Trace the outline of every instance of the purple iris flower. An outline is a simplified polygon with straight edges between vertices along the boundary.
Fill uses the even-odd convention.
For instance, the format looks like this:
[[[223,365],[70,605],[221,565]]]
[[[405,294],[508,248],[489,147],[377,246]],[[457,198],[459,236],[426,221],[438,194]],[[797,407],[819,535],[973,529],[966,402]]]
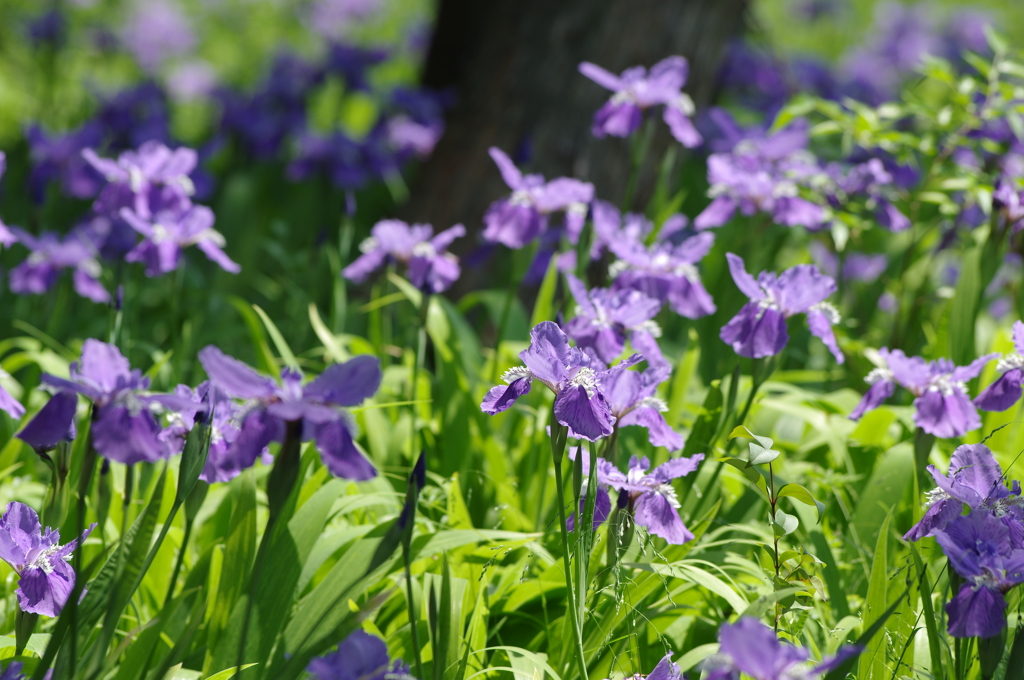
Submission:
[[[682,544],[693,539],[693,535],[684,524],[678,513],[680,505],[672,480],[693,472],[704,458],[704,454],[696,454],[688,458],[671,459],[651,471],[649,459],[631,456],[628,472],[624,475],[617,470],[608,483],[620,493],[620,505],[624,503],[621,496],[626,495],[625,504],[637,525],[646,527],[649,532],[663,538],[670,544]]]
[[[16,237],[0,219],[0,249],[11,245],[17,241]],[[0,178],[1,180],[6,170],[6,155],[0,150]]]
[[[376,477],[376,471],[355,445],[355,422],[341,407],[354,406],[376,393],[382,378],[379,359],[371,356],[358,356],[347,362],[330,366],[317,378],[303,385],[301,371],[283,368],[280,382],[256,372],[245,364],[221,352],[217,347],[210,345],[201,350],[198,356],[214,387],[230,397],[249,401],[250,408],[241,419],[240,432],[217,466],[225,475],[251,467],[264,449],[272,441],[283,442],[288,422],[301,422],[303,441],[315,440],[323,462],[333,475],[361,481]]]
[[[53,395],[43,407],[15,436],[28,444],[36,451],[46,451],[55,448],[60,441],[73,441],[76,435],[75,416],[78,401],[77,393],[67,390],[61,390]],[[61,431],[59,424],[67,423],[67,429]]]
[[[700,233],[675,244],[666,239],[671,235],[665,232],[666,223],[658,234],[658,238],[651,246],[646,245],[642,234],[624,229],[618,238],[609,240],[609,248],[618,259],[609,267],[609,275],[614,278],[613,290],[635,289],[662,303],[667,303],[674,312],[688,318],[695,319],[714,313],[717,308],[703,284],[696,266],[712,248],[715,236],[710,233]]]
[[[316,0],[309,9],[309,17],[308,22],[309,28],[327,39],[337,38],[352,26],[368,19],[381,10],[382,0]]]
[[[927,510],[923,518],[905,534],[904,540],[915,541],[927,536],[933,536],[962,514],[966,506],[972,510],[981,509],[989,511],[1006,525],[1014,546],[1024,548],[1024,501],[1021,497],[1020,483],[1015,480],[1010,490],[1004,483],[1003,470],[987,447],[981,444],[959,446],[952,456],[948,475],[942,475],[933,464],[927,468],[938,486],[928,493]]]
[[[430,155],[445,130],[443,122],[439,120],[422,123],[415,120],[406,115],[397,115],[387,121],[387,136],[389,142],[400,156],[415,156],[422,159]]]
[[[42,375],[42,382],[63,392],[81,394],[92,400],[94,409],[91,433],[94,446],[99,453],[110,460],[130,464],[144,461],[151,462],[167,457],[171,451],[159,438],[160,429],[152,409],[165,407],[173,410],[181,406],[181,401],[171,395],[152,395],[147,392],[149,381],[138,369],[132,370],[127,360],[115,346],[93,339],[86,339],[80,360],[71,363],[69,380],[46,374]],[[44,407],[25,428],[41,441],[56,441],[66,436],[73,423],[74,409],[65,408],[49,410]],[[57,394],[52,399],[67,399],[66,395]]]
[[[415,680],[411,674],[409,667],[398,660],[391,662],[384,640],[357,629],[339,644],[337,651],[312,660],[306,670],[317,680]]]
[[[730,271],[737,286],[750,300],[721,330],[720,337],[742,357],[761,358],[778,354],[789,340],[785,319],[800,313],[806,314],[808,325],[812,334],[820,338],[836,358],[837,363],[843,363],[844,357],[837,344],[832,328],[840,319],[838,311],[824,299],[836,291],[835,280],[823,274],[815,265],[796,265],[777,276],[772,272],[761,272],[756,280],[746,271],[742,258],[727,252]]]
[[[356,91],[370,91],[370,84],[367,78],[367,72],[369,68],[385,61],[388,57],[387,50],[376,48],[369,49],[342,43],[334,43],[329,47],[326,63],[326,71],[341,76],[345,83],[346,89]]]
[[[1020,191],[1016,182],[1003,178],[998,181],[993,196],[993,207],[998,210],[1003,216],[1007,225],[1011,228],[1011,233],[1015,233],[1024,228],[1024,192]]]
[[[59,181],[64,193],[75,198],[93,198],[103,186],[103,177],[81,156],[84,149],[98,146],[103,140],[103,128],[97,121],[90,121],[79,128],[62,134],[49,134],[37,125],[29,126],[24,134],[29,145],[32,167],[29,180],[31,194],[35,203],[42,203],[45,197],[46,189],[50,182]]]
[[[816,664],[810,661],[810,652],[804,648],[781,642],[772,630],[754,618],[742,617],[733,624],[723,623],[719,630],[720,651],[704,663],[704,680],[739,680],[742,673],[756,680],[800,680],[825,674],[837,667],[848,658],[861,652],[861,648],[850,645],[842,647],[835,656]]]
[[[141,145],[137,150],[122,152],[116,160],[99,157],[92,149],[85,149],[81,155],[108,180],[108,184],[100,194],[94,206],[97,213],[115,215],[123,208],[129,208],[140,217],[149,218],[161,211],[184,211],[190,207],[195,188],[190,175],[196,168],[198,156],[195,150],[183,147],[173,150],[158,141],[150,141]]]
[[[826,225],[828,214],[825,207],[801,197],[800,189],[810,190],[827,176],[807,147],[809,137],[806,124],[798,122],[769,136],[755,135],[740,140],[730,152],[712,154],[708,159],[709,196],[714,200],[694,219],[694,226],[700,230],[721,226],[730,220],[737,210],[748,216],[760,212],[769,213],[776,223],[789,226],[803,226],[809,229],[820,229]]]
[[[559,423],[570,428],[572,436],[594,441],[612,433],[615,419],[601,390],[601,382],[607,371],[596,371],[590,356],[578,348],[570,347],[567,336],[555,322],[545,321],[531,329],[531,345],[519,355],[525,366],[510,369],[502,376],[507,386],[497,386],[488,391],[481,405],[482,411],[493,416],[510,408],[517,399],[530,391],[533,380],[539,381],[555,393],[554,414]],[[642,360],[642,355],[636,354],[612,369],[633,365]]]
[[[631,67],[618,76],[592,63],[584,62],[579,65],[579,72],[615,94],[595,114],[592,132],[598,138],[608,135],[626,137],[634,133],[641,126],[644,110],[663,104],[663,119],[676,139],[685,146],[692,148],[700,145],[703,140],[690,119],[694,112],[694,102],[681,90],[688,77],[688,62],[683,56],[671,56],[652,66],[649,72],[642,66]]]
[[[79,538],[63,546],[59,544],[60,536],[58,530],[47,528],[44,532],[37,514],[33,509],[19,502],[10,502],[0,522],[0,558],[12,567],[18,574],[20,578],[16,592],[21,611],[55,617],[59,615],[75,585],[76,574],[68,562],[71,554],[87,537],[97,524],[91,524]]]
[[[662,414],[668,411],[667,403],[655,396],[657,387],[671,376],[671,365],[657,353],[658,361],[651,361],[652,350],[658,352],[652,337],[649,343],[655,347],[648,347],[648,343],[642,341],[638,346],[650,366],[642,372],[625,370],[628,366],[620,364],[602,373],[601,386],[610,410],[615,419],[615,428],[633,425],[647,428],[649,441],[654,446],[661,446],[675,452],[683,447],[683,438],[668,425]]]
[[[868,282],[876,281],[885,271],[888,265],[888,258],[883,254],[874,255],[854,252],[847,252],[844,259],[842,270],[842,278],[849,281]],[[825,245],[818,241],[813,241],[809,246],[810,253],[813,260],[826,275],[835,278],[839,277],[839,257],[828,249]]]
[[[969,431],[981,427],[981,420],[967,393],[966,382],[978,376],[986,363],[999,354],[984,355],[966,366],[957,367],[948,359],[929,361],[919,357],[908,357],[900,350],[888,350],[884,348],[878,351],[882,366],[872,370],[865,379],[872,386],[849,417],[857,421],[864,413],[877,407],[894,393],[895,385],[899,384],[916,396],[914,423],[926,432],[941,438],[961,437]]]
[[[191,405],[169,415],[169,425],[160,432],[160,439],[168,442],[174,453],[182,453],[186,439],[194,424],[196,415],[201,413],[206,416],[210,425],[210,443],[206,463],[199,478],[208,483],[229,481],[242,472],[231,463],[230,450],[241,432],[241,421],[246,411],[244,406],[230,399],[219,390],[213,389],[208,381],[204,381],[193,390],[185,385],[178,385],[173,394]],[[262,463],[269,465],[274,461],[267,446],[260,452]],[[212,408],[213,414],[212,421],[208,419]]]
[[[681,671],[680,667],[671,660],[671,654],[666,654],[646,677],[646,680],[685,680],[686,676]]]
[[[360,244],[361,255],[341,272],[344,277],[356,283],[362,283],[375,271],[389,261],[395,261],[405,265],[409,279],[417,288],[435,293],[443,292],[458,278],[461,272],[457,257],[445,251],[454,240],[465,235],[465,228],[460,223],[434,236],[432,226],[424,224],[409,225],[401,220],[388,219],[379,222],[371,229],[371,235]]]
[[[237,274],[242,268],[227,256],[222,249],[226,242],[223,236],[213,228],[215,218],[213,212],[205,206],[193,205],[182,211],[162,210],[148,218],[140,215],[127,208],[121,208],[120,217],[143,236],[143,240],[125,256],[127,262],[145,262],[147,276],[154,277],[176,270],[180,265],[182,249],[193,244],[225,271]]]
[[[0,680],[27,680],[27,676],[22,674],[23,664],[20,662],[11,662],[5,667],[0,675]],[[52,676],[52,668],[44,676],[44,680],[49,680]]]
[[[196,37],[188,19],[182,11],[178,3],[167,0],[145,0],[145,2],[137,2],[121,32],[122,41],[135,58],[144,71],[153,72],[160,68],[168,59],[189,53],[195,47]]]
[[[564,325],[565,332],[580,349],[590,349],[603,363],[610,363],[618,358],[623,352],[627,338],[633,339],[647,347],[658,347],[653,338],[660,337],[661,329],[653,319],[660,309],[662,303],[637,290],[588,289],[576,276],[568,274],[567,279],[570,290],[577,303],[576,315]],[[644,352],[649,361],[655,359]]]
[[[45,232],[37,237],[12,226],[9,231],[16,236],[18,242],[28,248],[31,252],[28,258],[9,272],[10,287],[13,292],[21,294],[43,294],[53,286],[62,269],[73,269],[72,279],[75,291],[80,295],[98,303],[108,303],[111,296],[98,280],[103,270],[98,261],[99,252],[83,231],[75,230],[62,239],[56,232]]]
[[[895,179],[881,158],[873,157],[866,161],[852,166],[845,170],[837,164],[830,165],[828,170],[834,179],[833,192],[829,199],[833,206],[838,209],[843,208],[853,199],[863,200],[866,206],[873,206],[874,215],[877,222],[890,232],[900,232],[910,228],[911,222],[893,203]]]
[[[174,99],[184,102],[203,99],[211,95],[216,87],[218,82],[216,71],[208,62],[196,59],[180,64],[170,73],[167,79],[167,89]]]
[[[1002,357],[997,364],[997,369],[1001,374],[999,378],[983,390],[974,400],[975,406],[986,411],[1005,411],[1021,399],[1024,380],[1024,322],[1018,320],[1014,323],[1012,333],[1015,352]]]
[[[0,410],[8,414],[13,420],[18,421],[25,413],[25,407],[21,404],[0,385]],[[3,371],[3,377],[10,375]]]
[[[489,152],[506,183],[513,192],[510,197],[493,202],[484,217],[485,225],[483,236],[485,240],[503,244],[510,248],[520,249],[547,229],[549,214],[565,210],[567,232],[577,234],[581,231],[587,212],[587,206],[594,198],[594,188],[592,184],[565,177],[546,182],[543,176],[538,174],[523,175],[506,154],[496,147],[490,147]]]
[[[944,529],[937,532],[935,537],[953,568],[965,581],[956,595],[945,607],[949,618],[948,633],[954,637],[991,637],[996,635],[1006,626],[1005,611],[1007,605],[1004,594],[1017,584],[1024,583],[1024,550],[1013,545],[1008,527],[989,511],[976,509],[968,515],[955,517]]]
[[[287,176],[294,181],[301,181],[312,175],[319,174],[327,177],[335,186],[349,190],[360,188],[372,179],[373,174],[367,153],[367,145],[357,142],[338,130],[328,134],[321,134],[304,131],[297,136],[295,157],[287,169]]]

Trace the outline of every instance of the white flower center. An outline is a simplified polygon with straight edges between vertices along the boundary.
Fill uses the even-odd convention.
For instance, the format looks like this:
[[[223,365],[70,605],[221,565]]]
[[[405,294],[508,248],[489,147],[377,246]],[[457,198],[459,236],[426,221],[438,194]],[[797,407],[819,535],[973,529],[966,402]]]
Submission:
[[[585,217],[589,208],[586,203],[578,202],[572,202],[566,210],[567,214],[579,217]]]
[[[930,508],[941,501],[948,500],[952,498],[946,491],[938,487],[937,487],[926,493],[925,509]]]
[[[53,570],[53,566],[50,558],[61,549],[59,545],[54,545],[39,552],[26,566],[27,569],[33,567],[41,569],[46,574],[50,574]]]
[[[587,391],[588,398],[592,398],[596,392],[598,381],[595,371],[587,367],[581,367],[574,376],[569,380],[569,387],[582,387]]]
[[[662,335],[662,330],[656,321],[652,319],[643,322],[643,323],[636,327],[636,330],[647,331],[653,338],[660,338]]]
[[[412,252],[413,256],[430,259],[436,257],[437,253],[436,248],[428,241],[423,241],[414,245]]]
[[[1016,353],[1006,355],[999,360],[997,364],[997,371],[1001,374],[1005,373],[1011,370],[1024,368],[1024,357]]]
[[[152,235],[150,239],[155,245],[169,240],[169,231],[163,224],[152,224]]]
[[[958,391],[962,393],[966,393],[966,384],[961,381],[953,381],[949,375],[941,375],[933,378],[929,383],[927,387],[927,391],[935,391],[939,392],[944,396],[950,396]]]
[[[626,262],[622,260],[615,260],[609,267],[608,273],[611,279],[615,279],[621,274],[629,269],[630,265]]]
[[[359,247],[360,252],[367,254],[376,250],[381,246],[378,239],[372,236],[365,238],[360,244]]]
[[[828,321],[830,325],[834,326],[840,323],[841,317],[835,306],[828,302],[823,301],[816,304],[811,307],[811,311],[816,311],[822,313]]]
[[[510,204],[516,206],[526,206],[528,207],[533,205],[533,201],[528,191],[520,189],[513,192],[510,198],[508,199]]]
[[[676,266],[673,271],[676,275],[684,277],[690,281],[695,281],[699,280],[699,273],[694,265],[687,263],[683,263]]]
[[[681,93],[674,104],[674,106],[687,116],[692,116],[695,111],[695,107],[691,98],[686,93]]]
[[[666,499],[672,507],[678,509],[680,505],[675,488],[671,484],[666,482],[657,485],[653,487],[653,491]]]
[[[509,368],[502,376],[502,380],[510,385],[514,381],[519,379],[532,377],[532,375],[528,368],[524,366]]]
[[[145,179],[145,178],[140,169],[136,167],[131,167],[128,171],[131,190],[135,193],[141,192]]]
[[[870,371],[865,378],[865,382],[870,385],[873,385],[879,382],[893,382],[895,378],[893,373],[889,368],[877,367]]]
[[[645,407],[652,408],[660,412],[666,412],[669,410],[665,401],[656,397],[645,397],[637,402],[634,408],[640,408]]]
[[[635,95],[629,90],[622,90],[615,92],[611,98],[611,102],[616,105],[627,104],[634,104],[636,101]]]

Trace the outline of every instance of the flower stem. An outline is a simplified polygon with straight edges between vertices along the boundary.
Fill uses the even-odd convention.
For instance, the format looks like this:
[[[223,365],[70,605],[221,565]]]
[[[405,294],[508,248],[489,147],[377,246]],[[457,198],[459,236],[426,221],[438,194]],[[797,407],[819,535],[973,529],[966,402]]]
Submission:
[[[411,642],[413,647],[414,659],[417,671],[417,678],[425,678],[421,656],[421,648],[418,633],[418,619],[414,602],[414,594],[411,570],[411,561],[408,547],[403,544],[403,556],[406,586],[406,594],[408,613],[410,625]]]
[[[574,651],[582,680],[588,680],[588,676],[584,654],[580,616],[577,608],[571,568],[571,558],[566,521],[565,499],[562,469],[562,460],[565,448],[567,428],[559,424],[552,411],[551,420],[551,437],[559,520],[559,528],[563,554],[563,568],[566,582],[567,608],[574,639]]]

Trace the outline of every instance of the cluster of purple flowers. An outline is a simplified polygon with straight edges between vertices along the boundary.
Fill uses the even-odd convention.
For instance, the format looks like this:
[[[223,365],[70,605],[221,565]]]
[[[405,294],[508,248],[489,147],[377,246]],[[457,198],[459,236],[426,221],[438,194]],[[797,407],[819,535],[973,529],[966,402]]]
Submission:
[[[900,350],[881,348],[877,353],[880,365],[869,373],[866,379],[870,387],[849,417],[858,421],[866,412],[876,408],[893,395],[898,383],[914,395],[914,423],[927,433],[943,438],[960,437],[982,425],[975,406],[980,404],[984,408],[997,401],[1001,403],[1004,398],[994,395],[1007,384],[986,392],[985,398],[972,402],[967,392],[966,382],[977,377],[986,364],[998,355],[986,354],[965,366],[957,366],[947,359],[928,361],[919,357],[908,357]]]
[[[356,283],[363,283],[370,275],[388,262],[396,262],[405,265],[410,282],[419,289],[432,293],[441,293],[458,279],[461,270],[456,256],[447,252],[448,246],[456,239],[465,235],[465,228],[460,223],[434,236],[432,226],[423,224],[410,225],[399,220],[390,219],[378,222],[371,230],[371,235],[360,244],[361,255],[343,270],[342,276]]]
[[[287,422],[300,422],[302,441],[315,440],[326,467],[337,476],[357,480],[371,479],[377,472],[353,442],[357,434],[354,420],[343,408],[358,405],[377,391],[382,377],[378,359],[365,355],[329,367],[318,377],[304,384],[300,371],[284,368],[280,383],[209,346],[199,352],[199,359],[210,379],[194,389],[181,385],[171,394],[151,393],[148,381],[114,346],[90,338],[83,346],[81,361],[72,363],[69,380],[44,373],[43,383],[56,392],[43,408],[16,435],[35,449],[45,451],[75,436],[74,423],[78,394],[88,397],[93,406],[90,436],[97,452],[109,460],[130,464],[156,461],[181,452],[186,435],[199,415],[211,425],[211,444],[202,478],[206,482],[228,481],[253,464],[261,454],[266,459],[270,442],[284,442]],[[167,412],[168,425],[161,426],[159,415]]]
[[[948,558],[952,567],[964,580],[960,590],[946,606],[949,634],[955,637],[993,637],[1005,627],[1006,592],[1024,581],[1024,503],[1019,482],[1015,480],[1010,488],[1006,488],[1003,471],[990,450],[982,444],[958,446],[951,460],[948,475],[943,475],[933,466],[927,467],[938,486],[929,493],[927,510],[923,518],[905,534],[905,540],[916,541],[927,536],[934,536]]]
[[[739,680],[743,676],[758,680],[801,680],[826,674],[851,657],[861,653],[861,648],[851,645],[841,647],[835,656],[827,658],[816,664],[810,662],[810,650],[780,641],[772,630],[754,618],[744,617],[731,624],[723,624],[719,630],[719,651],[703,662],[703,679],[708,680]]]
[[[222,251],[226,240],[213,228],[214,216],[210,208],[192,203],[195,186],[191,176],[195,171],[198,159],[195,151],[184,147],[172,150],[160,142],[152,141],[143,144],[135,151],[125,151],[116,160],[99,157],[91,148],[81,151],[82,158],[107,181],[94,202],[92,216],[65,236],[49,231],[36,236],[13,227],[8,230],[18,243],[30,250],[29,257],[10,271],[10,290],[22,294],[42,294],[53,286],[61,270],[72,269],[75,292],[97,303],[108,303],[112,297],[100,281],[102,270],[101,260],[122,258],[129,263],[144,263],[147,276],[159,276],[179,268],[183,248],[194,245],[225,271],[237,273],[241,268]]]

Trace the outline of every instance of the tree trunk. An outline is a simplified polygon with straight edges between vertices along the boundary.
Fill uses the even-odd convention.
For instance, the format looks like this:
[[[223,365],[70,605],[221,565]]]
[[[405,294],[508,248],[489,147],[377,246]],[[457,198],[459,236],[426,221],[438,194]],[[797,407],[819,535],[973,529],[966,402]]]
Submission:
[[[690,79],[684,89],[700,107],[710,102],[716,88],[716,75],[725,44],[743,30],[749,0],[440,0],[436,30],[423,73],[423,84],[438,89],[454,88],[457,100],[447,117],[447,129],[430,159],[420,167],[402,215],[411,221],[432,223],[439,230],[462,221],[472,236],[463,240],[462,252],[474,245],[487,205],[508,192],[486,150],[492,145],[503,149],[527,170],[551,178],[566,174],[595,183],[598,197],[621,204],[630,171],[629,141],[617,138],[595,139],[590,133],[593,114],[611,94],[579,73],[576,66],[582,61],[591,61],[617,73],[632,65],[650,66],[666,56],[681,54],[690,61]],[[672,139],[659,119],[651,153],[660,156]],[[641,179],[636,205],[641,207],[651,188],[653,171]]]

